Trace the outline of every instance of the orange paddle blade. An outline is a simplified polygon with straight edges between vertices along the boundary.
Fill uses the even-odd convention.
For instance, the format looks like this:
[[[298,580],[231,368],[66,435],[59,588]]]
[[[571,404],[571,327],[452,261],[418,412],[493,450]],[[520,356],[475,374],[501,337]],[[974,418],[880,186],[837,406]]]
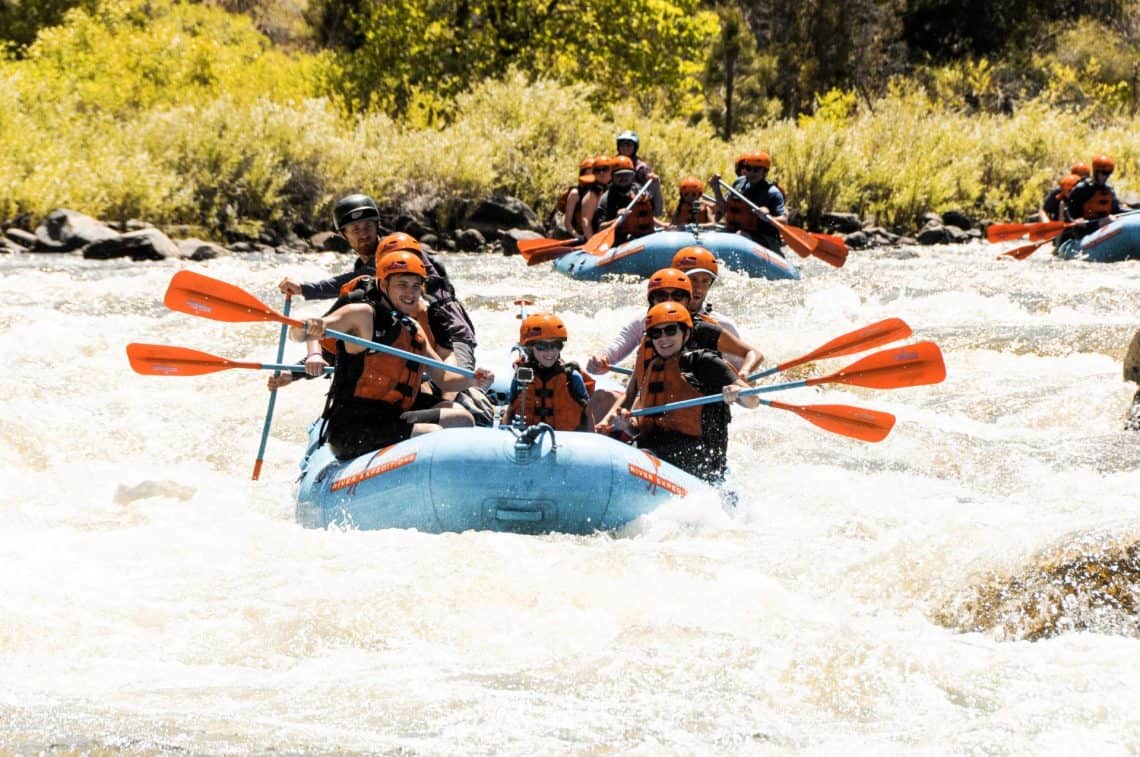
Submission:
[[[594,255],[601,255],[605,253],[613,246],[616,239],[616,233],[618,224],[615,223],[597,233],[587,240],[582,249],[587,252]]]
[[[920,342],[916,344],[882,351],[862,359],[842,370],[828,376],[807,379],[803,384],[839,383],[870,388],[889,389],[938,383],[945,379],[946,371],[942,355],[938,346],[932,342]]]
[[[814,254],[818,258],[838,268],[842,267],[846,262],[849,252],[844,240],[838,236],[816,233],[812,233],[813,237],[817,240],[818,244]]]
[[[999,255],[997,259],[1008,257],[1018,260],[1023,260],[1030,256],[1038,249],[1048,243],[1051,240],[1048,238],[1038,242],[1032,242],[1026,245],[1019,246]]]
[[[913,330],[900,318],[888,318],[843,335],[832,340],[804,356],[780,364],[778,369],[783,370],[816,360],[851,354],[909,337]]]
[[[812,405],[804,406],[787,404],[776,401],[760,400],[764,404],[779,409],[791,411],[813,424],[828,431],[869,442],[879,442],[887,436],[895,424],[895,417],[889,413],[842,405]]]
[[[547,248],[535,251],[524,256],[527,266],[533,266],[552,261],[581,248],[569,246],[563,244],[562,246]]]
[[[235,286],[192,271],[184,270],[174,274],[164,298],[164,305],[173,310],[223,322],[248,322],[267,321],[283,323],[294,326],[303,326],[302,322],[287,317],[269,307],[245,291]]]
[[[986,231],[987,240],[991,242],[1008,241],[1016,240],[1025,235],[1039,234],[1054,231],[1058,232],[1067,227],[1068,223],[1063,221],[1048,221],[1048,222],[991,224]]]
[[[138,343],[127,344],[126,350],[131,367],[135,372],[145,375],[174,376],[196,376],[234,368],[248,368],[257,369],[261,367],[259,363],[246,363],[234,361],[191,349],[169,346]]]
[[[567,251],[577,248],[584,240],[580,239],[576,240],[568,239],[559,240],[546,238],[534,239],[520,240],[517,245],[520,256],[530,265],[538,264],[532,260],[536,256],[548,255],[552,251],[557,251],[555,256],[563,254]],[[547,261],[553,257],[545,257]],[[545,262],[544,259],[537,262]]]
[[[816,237],[804,230],[787,224],[769,217],[768,220],[776,226],[786,244],[794,251],[802,257],[807,257],[816,253],[819,243]]]
[[[1077,224],[1071,223],[1066,223],[1063,228],[1040,229],[1029,232],[1029,239],[1033,241],[1048,241],[1056,237],[1066,229]]]

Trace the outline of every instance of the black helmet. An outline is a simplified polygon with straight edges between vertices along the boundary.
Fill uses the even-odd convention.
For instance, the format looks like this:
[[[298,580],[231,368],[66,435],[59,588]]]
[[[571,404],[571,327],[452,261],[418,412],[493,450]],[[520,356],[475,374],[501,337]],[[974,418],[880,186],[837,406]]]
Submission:
[[[338,200],[334,207],[334,226],[337,231],[341,231],[345,226],[356,221],[367,219],[379,220],[380,216],[377,204],[371,197],[363,194],[352,194]]]
[[[629,129],[618,134],[615,141],[618,143],[625,141],[632,142],[635,146],[635,153],[639,145],[639,139],[637,134]]]

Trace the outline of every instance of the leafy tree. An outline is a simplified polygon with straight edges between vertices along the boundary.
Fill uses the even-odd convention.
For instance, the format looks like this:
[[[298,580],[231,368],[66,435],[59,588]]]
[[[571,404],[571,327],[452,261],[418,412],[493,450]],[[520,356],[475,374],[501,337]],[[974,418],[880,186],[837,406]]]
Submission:
[[[706,103],[705,114],[726,141],[730,141],[736,131],[744,131],[770,120],[779,112],[779,102],[767,96],[767,90],[774,80],[776,64],[774,56],[761,54],[757,51],[756,40],[740,8],[734,5],[721,5],[717,9],[720,30],[706,62],[702,79]]]
[[[344,14],[346,31],[338,38],[342,45],[324,72],[324,87],[352,111],[373,108],[420,123],[445,118],[450,100],[484,78],[501,78],[513,67],[536,78],[551,78],[564,83],[589,82],[598,86],[603,98],[636,98],[647,108],[663,103],[674,110],[699,109],[692,99],[708,42],[716,29],[715,15],[700,9],[699,0],[600,0],[586,5],[552,0],[326,0],[319,6],[324,16]]]
[[[57,25],[61,22],[65,13],[73,7],[79,6],[91,11],[96,7],[98,0],[0,0],[0,40],[6,41],[19,52],[32,43],[41,28]]]

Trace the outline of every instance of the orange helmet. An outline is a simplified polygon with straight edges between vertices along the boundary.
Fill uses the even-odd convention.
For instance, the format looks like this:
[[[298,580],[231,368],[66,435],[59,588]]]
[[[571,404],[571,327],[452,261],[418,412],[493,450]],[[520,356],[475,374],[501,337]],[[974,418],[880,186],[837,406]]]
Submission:
[[[614,159],[604,154],[600,154],[593,158],[593,166],[595,171],[600,170],[607,170],[612,168]]]
[[[664,302],[649,308],[645,318],[645,330],[648,331],[655,327],[671,323],[681,324],[691,330],[693,326],[692,318],[687,308],[679,303],[671,302]]]
[[[699,193],[703,192],[704,186],[704,182],[700,179],[693,176],[689,176],[680,181],[678,186],[680,193],[685,194],[686,192],[691,193]]]
[[[1061,179],[1059,183],[1061,197],[1068,197],[1074,186],[1081,180],[1080,176],[1074,173],[1066,176]]]
[[[378,260],[386,254],[391,252],[400,251],[410,251],[422,256],[423,252],[421,244],[412,236],[403,232],[398,232],[387,235],[379,240],[376,251],[376,257]]]
[[[1087,177],[1091,176],[1091,170],[1088,164],[1079,161],[1073,163],[1070,169],[1070,173],[1082,177]]]
[[[677,251],[671,261],[672,267],[688,274],[699,272],[704,272],[716,277],[718,270],[718,264],[715,255],[706,248],[699,246],[687,246]]]
[[[1110,156],[1103,154],[1099,154],[1093,158],[1092,165],[1094,172],[1104,172],[1111,173],[1114,171],[1115,165],[1113,160]]]
[[[612,160],[611,165],[615,174],[624,171],[634,172],[634,165],[631,159],[627,156],[618,156]]]
[[[749,153],[740,153],[734,160],[734,171],[737,176],[742,175],[744,163],[748,160]]]
[[[742,156],[743,160],[741,162],[743,168],[754,167],[771,168],[771,159],[769,154],[765,151],[749,152]]]
[[[677,289],[687,292],[691,297],[692,291],[691,281],[684,272],[675,268],[659,269],[648,279],[647,296],[658,290],[665,289]]]
[[[587,157],[580,162],[579,167],[579,174],[589,173],[593,169],[595,162],[593,157]]]
[[[377,277],[381,280],[386,280],[393,275],[404,274],[413,274],[426,279],[427,274],[422,260],[417,254],[405,251],[398,251],[385,253],[377,262]]]
[[[537,341],[548,341],[557,340],[566,341],[568,337],[564,322],[556,315],[549,313],[540,313],[527,316],[521,323],[519,342],[524,346]]]

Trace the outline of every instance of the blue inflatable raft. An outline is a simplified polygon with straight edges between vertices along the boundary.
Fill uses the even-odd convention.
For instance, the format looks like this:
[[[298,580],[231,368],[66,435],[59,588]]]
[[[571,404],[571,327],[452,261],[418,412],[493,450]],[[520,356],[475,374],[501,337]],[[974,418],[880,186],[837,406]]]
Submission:
[[[745,273],[752,277],[771,279],[800,279],[800,272],[787,259],[744,236],[721,231],[701,230],[692,227],[688,230],[656,232],[624,243],[597,255],[581,250],[572,251],[553,261],[555,269],[575,279],[596,281],[609,274],[630,274],[647,277],[659,269],[669,267],[677,250],[690,245],[700,245],[710,250],[728,268]]]
[[[408,528],[432,533],[483,530],[532,534],[553,532],[585,534],[616,529],[659,507],[671,498],[706,494],[711,502],[718,501],[716,490],[705,482],[642,451],[602,435],[582,432],[555,432],[547,426],[451,429],[422,435],[345,462],[338,462],[326,447],[316,445],[316,423],[310,431],[310,448],[302,462],[296,518],[305,527],[322,528],[332,525],[360,529]]]
[[[1066,240],[1056,251],[1057,256],[1066,259],[1086,259],[1092,262],[1112,263],[1132,259],[1140,259],[1140,212],[1121,215],[1095,232],[1079,239]]]

